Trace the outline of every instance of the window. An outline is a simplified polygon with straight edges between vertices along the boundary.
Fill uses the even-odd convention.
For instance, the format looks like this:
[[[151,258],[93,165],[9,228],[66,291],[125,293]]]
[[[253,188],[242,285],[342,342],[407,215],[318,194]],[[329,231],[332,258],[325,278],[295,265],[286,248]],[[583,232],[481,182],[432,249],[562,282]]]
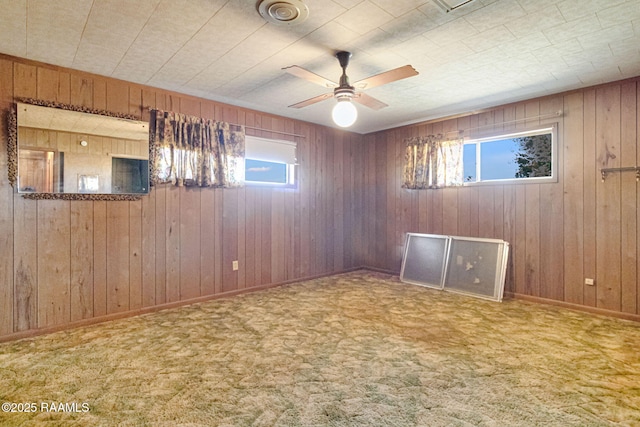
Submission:
[[[269,139],[252,136],[247,135],[245,141],[245,182],[248,184],[260,184],[282,186],[295,186],[296,143],[288,141]]]
[[[556,125],[543,128],[476,139],[465,142],[463,150],[464,180],[465,184],[471,184],[487,182],[516,182],[534,180],[541,182],[555,182],[557,178],[555,172],[556,152]]]

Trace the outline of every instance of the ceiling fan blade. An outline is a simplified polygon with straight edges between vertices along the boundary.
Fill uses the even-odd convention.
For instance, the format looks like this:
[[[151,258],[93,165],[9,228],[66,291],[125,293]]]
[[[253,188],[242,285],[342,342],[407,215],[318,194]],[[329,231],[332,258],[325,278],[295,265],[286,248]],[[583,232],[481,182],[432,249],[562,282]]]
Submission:
[[[382,85],[420,74],[410,65],[405,65],[405,66],[394,69],[363,79],[354,83],[353,86],[359,89],[367,89]]]
[[[329,98],[333,97],[335,95],[332,93],[326,93],[306,100],[289,106],[291,108],[302,108],[311,105]]]
[[[358,93],[353,97],[353,101],[357,102],[361,104],[374,110],[379,110],[388,106],[389,105],[375,98],[363,93]]]
[[[295,76],[309,81],[317,84],[326,88],[334,88],[338,86],[338,84],[314,73],[301,67],[296,65],[283,68],[286,72]]]

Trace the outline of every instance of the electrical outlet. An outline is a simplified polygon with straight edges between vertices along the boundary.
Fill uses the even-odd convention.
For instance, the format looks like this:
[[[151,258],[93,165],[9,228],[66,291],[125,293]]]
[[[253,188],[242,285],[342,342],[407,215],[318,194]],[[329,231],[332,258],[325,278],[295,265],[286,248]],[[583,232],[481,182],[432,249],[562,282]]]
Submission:
[[[586,286],[587,285],[590,286],[594,286],[594,279],[590,278],[585,278],[584,282]]]
[[[239,269],[239,265],[237,260],[236,260],[232,262],[232,267],[233,271],[237,271]]]

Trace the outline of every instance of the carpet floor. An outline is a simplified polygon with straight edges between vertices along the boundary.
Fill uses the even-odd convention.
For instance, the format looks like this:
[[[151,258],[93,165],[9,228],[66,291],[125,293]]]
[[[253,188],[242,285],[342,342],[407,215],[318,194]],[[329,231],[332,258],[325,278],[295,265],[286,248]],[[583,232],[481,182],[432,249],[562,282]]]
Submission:
[[[17,341],[0,344],[0,425],[157,426],[632,426],[640,426],[640,324],[516,300],[506,300],[501,303],[400,283],[397,277],[366,271],[359,271],[237,296]]]

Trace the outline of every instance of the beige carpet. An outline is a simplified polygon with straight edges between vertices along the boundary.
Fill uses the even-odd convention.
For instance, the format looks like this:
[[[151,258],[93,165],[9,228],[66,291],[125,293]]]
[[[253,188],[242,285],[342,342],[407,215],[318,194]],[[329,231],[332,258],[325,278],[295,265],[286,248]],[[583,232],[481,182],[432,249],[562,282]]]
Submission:
[[[640,426],[640,324],[518,301],[493,302],[401,283],[396,278],[373,272],[356,272],[200,304],[0,345],[0,403],[34,404],[35,413],[0,412],[1,425],[247,426]],[[42,405],[70,411],[46,412]]]

